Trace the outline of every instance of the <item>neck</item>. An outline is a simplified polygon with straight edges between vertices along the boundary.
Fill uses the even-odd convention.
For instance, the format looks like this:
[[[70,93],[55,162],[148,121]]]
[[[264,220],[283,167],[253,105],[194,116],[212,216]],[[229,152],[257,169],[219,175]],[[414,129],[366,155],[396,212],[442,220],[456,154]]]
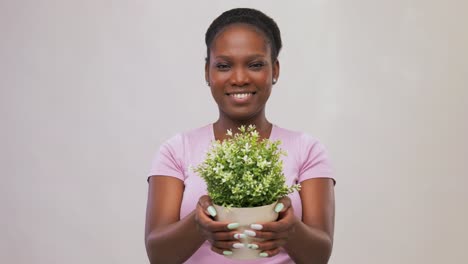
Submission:
[[[219,118],[213,125],[214,127],[215,139],[222,141],[228,137],[226,133],[229,128],[234,134],[239,132],[239,127],[243,125],[247,127],[250,125],[255,125],[256,129],[259,133],[260,139],[269,138],[271,133],[272,125],[265,117],[258,120],[233,120],[225,118]]]

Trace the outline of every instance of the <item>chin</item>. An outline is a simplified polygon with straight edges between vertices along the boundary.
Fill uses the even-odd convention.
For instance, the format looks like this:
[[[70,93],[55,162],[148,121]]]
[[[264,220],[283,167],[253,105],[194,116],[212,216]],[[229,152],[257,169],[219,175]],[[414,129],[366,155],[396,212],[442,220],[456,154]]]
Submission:
[[[247,112],[240,112],[234,113],[232,112],[228,114],[225,114],[231,119],[238,121],[249,121],[255,118],[256,114],[257,113]]]

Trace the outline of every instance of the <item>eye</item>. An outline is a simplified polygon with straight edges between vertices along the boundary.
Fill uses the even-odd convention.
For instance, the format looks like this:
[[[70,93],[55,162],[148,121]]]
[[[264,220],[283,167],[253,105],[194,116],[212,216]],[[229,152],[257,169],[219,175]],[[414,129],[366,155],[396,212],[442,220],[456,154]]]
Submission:
[[[255,62],[251,64],[250,63],[249,68],[255,69],[253,70],[258,70],[265,66],[265,63],[261,62]]]
[[[221,71],[226,71],[230,69],[230,65],[229,65],[225,63],[219,63],[215,65],[216,68]]]

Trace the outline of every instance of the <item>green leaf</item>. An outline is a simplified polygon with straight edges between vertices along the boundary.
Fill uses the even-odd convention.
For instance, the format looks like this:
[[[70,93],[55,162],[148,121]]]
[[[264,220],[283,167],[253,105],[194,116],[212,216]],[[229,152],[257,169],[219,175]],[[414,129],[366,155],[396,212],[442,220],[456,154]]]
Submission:
[[[209,195],[215,204],[232,207],[252,207],[270,204],[274,202],[280,198],[300,189],[300,185],[298,184],[288,187],[285,183],[285,177],[283,173],[283,164],[280,156],[287,153],[279,148],[281,141],[279,140],[273,142],[268,139],[259,140],[259,134],[254,125],[249,125],[248,127],[242,126],[239,129],[240,132],[233,135],[232,131],[227,131],[228,138],[221,143],[219,140],[213,141],[204,161],[192,170],[198,173],[205,181],[207,185],[207,190]]]

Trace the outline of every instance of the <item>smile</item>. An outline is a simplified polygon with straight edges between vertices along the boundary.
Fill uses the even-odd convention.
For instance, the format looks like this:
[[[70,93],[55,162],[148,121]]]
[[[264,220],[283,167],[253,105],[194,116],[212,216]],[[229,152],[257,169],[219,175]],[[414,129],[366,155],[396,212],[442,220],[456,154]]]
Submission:
[[[245,102],[250,101],[250,100],[256,93],[257,92],[253,92],[251,93],[247,93],[225,94],[227,95],[236,103],[241,103]]]
[[[256,92],[252,92],[248,93],[226,93],[226,95],[232,96],[238,98],[242,98],[258,93]]]
[[[254,94],[256,93],[254,92],[252,93],[244,93],[232,94],[228,94],[229,96],[237,98],[245,98],[253,95]]]

